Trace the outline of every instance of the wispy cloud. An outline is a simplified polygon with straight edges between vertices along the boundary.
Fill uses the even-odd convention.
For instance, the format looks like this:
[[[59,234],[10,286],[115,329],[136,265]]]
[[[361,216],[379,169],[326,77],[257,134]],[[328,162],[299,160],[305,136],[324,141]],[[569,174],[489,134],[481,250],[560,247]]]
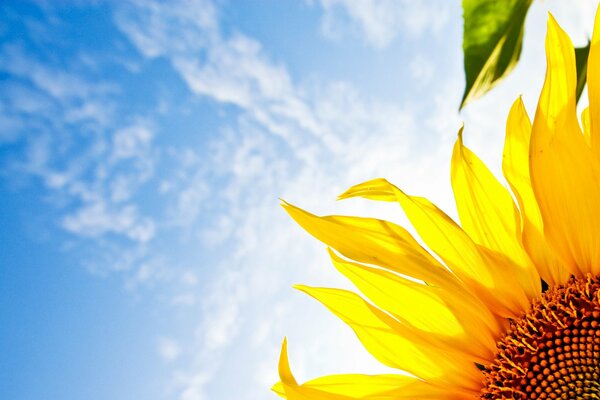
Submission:
[[[443,208],[453,214],[447,167],[460,118],[455,111],[462,84],[437,73],[445,64],[420,48],[419,56],[407,62],[413,81],[429,83],[435,90],[425,96],[417,92],[408,103],[374,98],[347,82],[298,79],[283,62],[278,61],[259,40],[222,24],[218,6],[207,0],[175,2],[131,1],[115,6],[114,23],[139,54],[127,55],[136,64],[127,73],[140,75],[148,64],[164,64],[197,103],[185,105],[189,113],[198,113],[205,107],[225,115],[210,132],[195,129],[197,147],[181,142],[177,131],[161,124],[157,115],[139,115],[117,99],[124,87],[97,77],[86,69],[94,60],[72,68],[39,59],[18,43],[9,43],[0,48],[0,69],[15,78],[0,91],[0,125],[7,128],[0,140],[23,144],[25,150],[4,169],[39,178],[60,211],[59,224],[74,238],[93,248],[96,259],[87,261],[89,269],[100,273],[110,270],[126,271],[125,288],[132,290],[143,285],[154,287],[167,310],[190,321],[187,331],[167,330],[156,338],[156,356],[173,371],[172,396],[183,400],[211,398],[262,398],[276,377],[275,368],[279,342],[288,333],[295,370],[301,378],[331,372],[373,372],[382,369],[361,349],[352,333],[316,305],[288,288],[295,281],[349,287],[330,267],[323,246],[300,231],[278,207],[279,196],[318,213],[363,214],[404,221],[395,205],[351,201],[335,203],[334,196],[351,185],[383,175],[414,194],[428,194]],[[323,30],[327,35],[354,36],[381,50],[395,42],[441,33],[447,22],[447,2],[395,1],[352,2],[339,0],[321,0]],[[489,144],[497,152],[501,127],[497,98],[507,103],[514,94],[506,89],[463,115],[469,123],[466,130],[483,132],[469,137],[470,142]],[[161,97],[160,111],[167,114],[176,108]]]
[[[153,177],[156,156],[152,126],[146,119],[135,115],[122,116],[115,113],[121,88],[115,83],[98,76],[96,69],[75,56],[65,65],[45,52],[33,52],[21,41],[5,41],[0,48],[0,70],[11,78],[1,83],[3,89],[0,94],[0,120],[7,121],[0,134],[0,144],[12,149],[11,156],[2,160],[1,173],[9,180],[33,179],[35,184],[40,183],[44,201],[58,212],[56,223],[75,239],[82,239],[81,245],[95,248],[89,255],[110,251],[120,254],[131,249],[117,249],[120,238],[129,240],[127,247],[141,246],[153,238],[157,227],[153,217],[144,214],[136,200],[139,189]]]
[[[448,17],[447,2],[436,2],[435,7],[429,2],[422,1],[386,0],[364,1],[342,0],[319,0],[324,10],[322,21],[322,30],[326,37],[338,39],[349,34],[355,37],[362,38],[369,44],[377,48],[386,48],[399,35],[406,35],[414,40],[425,33],[434,34],[439,34],[447,21]]]
[[[63,226],[69,231],[85,237],[96,237],[104,235],[108,233],[123,234],[131,240],[145,242],[151,239],[154,234],[154,225],[151,219],[145,218],[140,218],[136,211],[135,206],[131,205],[115,210],[108,210],[106,203],[100,201],[86,205],[74,213],[66,216],[63,220]]]
[[[148,2],[140,0],[134,0],[122,4],[115,14],[115,21],[120,28],[146,57],[155,57],[180,54],[185,56],[195,51],[201,51],[211,40],[212,33],[218,30],[217,10],[211,0],[180,0],[166,4],[159,2]]]
[[[169,338],[161,337],[158,342],[158,351],[162,358],[167,362],[172,362],[176,360],[181,354],[181,349],[179,345],[175,340]]]
[[[172,149],[171,153],[179,162],[176,175],[164,182],[163,191],[175,199],[173,212],[197,232],[205,249],[224,248],[224,252],[215,255],[220,260],[212,266],[213,277],[204,283],[195,343],[190,345],[196,353],[180,373],[191,378],[181,380],[180,396],[223,393],[226,389],[236,398],[251,398],[264,390],[264,382],[275,379],[273,365],[267,368],[263,353],[269,350],[273,362],[284,325],[294,320],[280,296],[290,279],[299,275],[338,280],[329,269],[320,247],[301,235],[279,209],[277,196],[300,201],[318,212],[333,208],[322,204],[322,193],[329,193],[331,198],[351,184],[380,175],[383,170],[406,176],[415,163],[432,164],[431,159],[409,151],[425,127],[415,117],[409,106],[365,98],[348,83],[336,82],[302,85],[294,81],[284,65],[273,62],[257,40],[240,33],[225,34],[219,24],[217,13],[212,10],[210,22],[194,23],[194,17],[201,8],[215,9],[204,1],[186,3],[188,13],[172,13],[164,3],[139,4],[116,13],[116,23],[146,57],[165,57],[194,94],[237,108],[237,118],[225,126],[206,146],[211,150],[209,155],[202,149]],[[261,376],[245,371],[239,381],[251,386],[235,394],[218,377],[233,367],[225,361],[243,348],[247,364],[261,362]],[[362,352],[353,360],[338,349],[337,357],[351,365],[370,365]],[[347,210],[365,209],[358,203],[350,202],[341,208]],[[432,138],[444,133],[428,126]],[[350,344],[354,339],[348,334],[343,340]],[[294,324],[307,321],[301,316]],[[165,38],[176,46],[165,45]],[[413,185],[422,177],[415,175]]]
[[[17,97],[14,101],[5,101],[5,105],[11,108],[13,113],[26,115],[30,118],[44,118],[50,122],[71,124],[75,123],[92,122],[104,127],[110,120],[112,111],[111,106],[105,102],[109,95],[118,90],[115,85],[105,82],[96,82],[92,83],[82,77],[59,68],[53,67],[34,58],[26,52],[19,43],[5,43],[0,49],[0,70],[29,84],[25,85],[14,84],[9,87]],[[57,111],[56,106],[60,106],[61,118],[57,118],[52,113]],[[29,98],[28,94],[32,94],[34,98]]]

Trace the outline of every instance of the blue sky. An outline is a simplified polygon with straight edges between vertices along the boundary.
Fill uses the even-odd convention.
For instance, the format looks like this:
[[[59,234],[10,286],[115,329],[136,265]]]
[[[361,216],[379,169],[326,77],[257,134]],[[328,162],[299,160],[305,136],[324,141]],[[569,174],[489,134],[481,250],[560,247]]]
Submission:
[[[549,9],[580,46],[591,33],[595,1],[535,3],[528,18],[522,61],[512,75],[492,93],[458,113],[463,86],[460,1],[387,1],[359,2],[340,0],[235,2],[224,0],[159,2],[141,1],[113,2],[4,2],[0,7],[0,216],[0,399],[274,399],[268,388],[276,379],[276,364],[281,339],[287,334],[293,368],[301,380],[328,373],[384,371],[361,347],[350,331],[318,305],[290,288],[295,283],[331,286],[350,286],[330,268],[323,246],[306,235],[286,217],[278,204],[280,197],[317,213],[362,214],[406,222],[395,206],[357,201],[335,202],[335,196],[349,186],[374,177],[386,177],[412,193],[426,195],[454,216],[448,165],[457,130],[465,121],[465,141],[498,173],[506,112],[514,99],[522,94],[531,114],[544,74],[543,41],[546,13]]]

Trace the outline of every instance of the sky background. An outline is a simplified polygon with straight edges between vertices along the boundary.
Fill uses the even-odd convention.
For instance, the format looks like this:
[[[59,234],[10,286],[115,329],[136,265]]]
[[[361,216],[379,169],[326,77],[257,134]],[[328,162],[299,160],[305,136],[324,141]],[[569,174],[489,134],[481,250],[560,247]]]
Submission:
[[[464,83],[461,47],[462,23],[460,1],[329,0],[297,1],[100,1],[1,2],[0,12],[0,398],[19,400],[55,399],[242,400],[277,398],[268,389],[277,380],[276,365],[282,338],[287,335],[292,367],[300,381],[328,373],[387,371],[364,351],[351,331],[316,302],[290,288],[293,283],[339,287],[350,287],[331,267],[324,246],[299,229],[279,207],[279,197],[318,214],[350,214],[380,217],[407,225],[397,205],[354,199],[336,203],[335,197],[350,186],[375,177],[385,177],[412,194],[424,195],[455,216],[449,180],[449,160],[459,126],[465,122],[465,143],[499,173],[505,119],[511,103],[522,94],[531,116],[542,84],[545,65],[543,43],[548,9],[579,46],[590,36],[597,1],[535,1],[527,19],[523,56],[514,73],[491,93],[457,113]]]

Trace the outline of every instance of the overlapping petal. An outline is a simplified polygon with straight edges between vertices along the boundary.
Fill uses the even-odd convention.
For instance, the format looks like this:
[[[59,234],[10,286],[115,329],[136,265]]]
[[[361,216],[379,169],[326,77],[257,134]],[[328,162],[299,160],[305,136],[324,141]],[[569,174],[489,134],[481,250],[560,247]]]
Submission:
[[[497,254],[478,245],[446,214],[426,199],[421,197],[409,196],[393,185],[383,179],[377,179],[352,187],[339,197],[344,198],[358,196],[370,198],[370,193],[374,191],[379,193],[386,191],[394,195],[419,235],[429,248],[439,256],[453,273],[498,315],[505,316],[518,316],[529,306],[529,300],[519,283],[515,281],[516,272],[514,264],[509,260],[503,259],[501,254]]]
[[[437,349],[415,331],[367,302],[355,293],[343,289],[317,288],[300,285],[296,287],[319,301],[333,313],[352,328],[363,345],[372,355],[384,365],[408,372],[426,381],[449,387],[456,387],[465,390],[476,390],[480,384],[479,372],[471,360],[467,358],[457,356],[454,352]]]
[[[488,363],[494,356],[496,339],[494,335],[498,330],[496,322],[490,311],[473,297],[442,288],[428,285],[411,280],[387,270],[371,267],[343,259],[330,251],[332,261],[337,270],[350,279],[361,292],[379,308],[389,313],[402,323],[428,337],[431,345],[443,350],[457,353],[483,364]]]
[[[467,399],[469,395],[464,392],[441,388],[407,375],[397,375],[393,374],[377,375],[345,374],[325,376],[304,383],[299,385],[290,370],[287,349],[287,340],[283,341],[279,364],[279,372],[281,381],[274,386],[273,390],[280,396],[289,400],[394,400],[399,399],[446,400],[460,400]]]
[[[589,105],[589,122],[590,144],[595,159],[600,161],[600,72],[600,8],[596,11],[594,29],[590,46],[590,52],[588,57],[587,78]]]
[[[540,295],[540,277],[552,286],[563,284],[571,275],[600,274],[600,206],[600,15],[598,11],[588,64],[588,89],[590,105],[581,115],[583,132],[577,120],[575,95],[576,79],[574,50],[569,38],[550,15],[546,43],[548,67],[543,88],[532,126],[520,98],[514,104],[508,116],[502,168],[519,207],[509,192],[493,175],[479,158],[463,145],[461,133],[455,145],[452,162],[452,183],[461,222],[460,226],[427,199],[408,195],[384,179],[376,179],[352,187],[338,198],[362,197],[374,200],[398,202],[431,254],[403,228],[390,222],[369,218],[334,216],[319,217],[284,202],[283,207],[307,231],[329,246],[334,266],[354,283],[366,298],[346,290],[300,286],[296,287],[317,299],[352,328],[366,349],[382,363],[414,375],[331,375],[299,384],[290,371],[285,340],[279,366],[280,381],[272,390],[290,400],[327,400],[458,399],[477,398],[482,386],[482,375],[474,363],[487,364],[497,356],[496,343],[506,332],[509,319],[520,317]]]
[[[571,41],[554,19],[550,16],[546,41],[547,62],[548,66],[546,76],[533,124],[530,148],[530,169],[532,184],[542,217],[545,236],[570,272],[580,276],[587,272],[600,273],[600,232],[597,226],[600,219],[600,168],[591,148],[587,145],[577,120],[575,98],[576,75],[574,50]],[[593,148],[595,111],[591,107],[590,111]],[[591,67],[590,74],[595,72]]]
[[[348,258],[361,262],[377,265],[427,282],[439,286],[453,287],[460,291],[461,285],[439,262],[417,243],[415,239],[403,228],[391,222],[370,218],[335,216],[320,217],[303,210],[288,203],[284,202],[282,206],[294,220],[312,235]]]
[[[535,197],[531,183],[529,168],[529,152],[531,133],[531,123],[520,96],[513,104],[508,116],[502,166],[504,175],[517,199],[522,217],[522,243],[538,270],[542,278],[548,283],[554,285],[566,282],[570,274],[549,246],[545,238],[542,218]]]
[[[520,241],[521,235],[520,215],[508,190],[502,186],[480,159],[463,144],[461,127],[453,152],[451,167],[451,180],[462,229],[466,232],[473,241],[486,249],[485,253],[491,256],[496,261],[495,270],[504,269],[513,276],[526,295],[530,300],[540,295],[540,283],[539,276]]]

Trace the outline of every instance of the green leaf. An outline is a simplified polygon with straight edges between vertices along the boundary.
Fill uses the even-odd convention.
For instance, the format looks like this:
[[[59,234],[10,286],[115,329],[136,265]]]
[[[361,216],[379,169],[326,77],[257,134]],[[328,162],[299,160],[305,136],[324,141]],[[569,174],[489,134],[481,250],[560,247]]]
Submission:
[[[466,103],[484,94],[513,69],[517,62],[521,52],[525,18],[531,4],[532,0],[462,0],[464,23],[463,41],[464,65],[466,80],[466,86],[460,108],[462,109]]]
[[[584,87],[586,83],[587,73],[587,64],[590,47],[591,42],[589,40],[588,43],[585,47],[575,48],[576,65],[577,73],[577,78],[576,101],[578,102],[581,95]]]

